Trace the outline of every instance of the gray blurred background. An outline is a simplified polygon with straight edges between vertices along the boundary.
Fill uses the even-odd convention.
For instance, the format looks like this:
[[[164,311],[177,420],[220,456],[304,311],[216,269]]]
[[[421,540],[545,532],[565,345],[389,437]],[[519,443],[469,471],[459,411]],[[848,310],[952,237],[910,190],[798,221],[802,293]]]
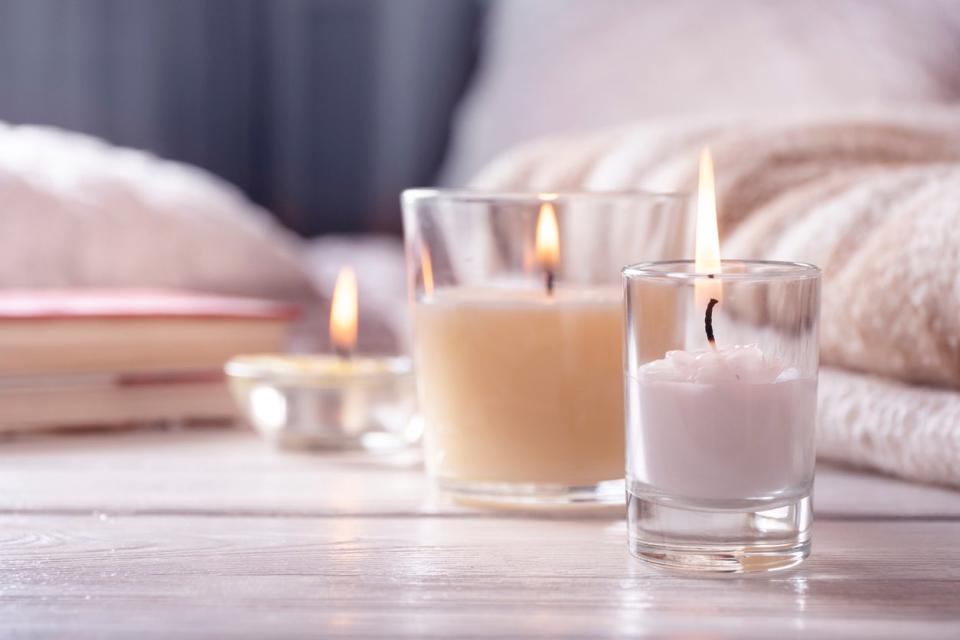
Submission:
[[[398,231],[398,192],[406,186],[432,183],[446,148],[452,110],[467,84],[476,60],[479,28],[485,7],[480,0],[0,0],[0,119],[12,123],[49,124],[97,135],[115,144],[147,149],[164,157],[200,166],[234,183],[296,231],[307,236],[328,232]]]
[[[398,192],[411,185],[464,185],[502,152],[534,138],[684,118],[733,119],[936,104],[953,106],[960,98],[960,0],[851,0],[670,0],[197,0],[0,0],[0,121],[54,125],[97,135],[114,144],[147,149],[167,158],[202,167],[233,183],[301,235],[399,231]]]

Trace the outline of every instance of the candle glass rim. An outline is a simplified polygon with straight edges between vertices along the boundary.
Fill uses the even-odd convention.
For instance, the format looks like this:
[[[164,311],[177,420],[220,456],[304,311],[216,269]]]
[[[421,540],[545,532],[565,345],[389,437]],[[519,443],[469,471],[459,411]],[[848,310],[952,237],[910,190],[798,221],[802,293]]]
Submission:
[[[789,261],[721,259],[721,272],[717,273],[696,272],[695,267],[696,261],[691,259],[643,262],[626,266],[621,271],[623,277],[626,281],[637,279],[680,281],[689,281],[703,279],[712,279],[722,281],[756,281],[820,279],[822,272],[820,268],[810,263]],[[731,271],[723,271],[724,266],[735,266],[743,270]]]
[[[281,361],[292,363],[297,361],[336,362],[336,356],[325,354],[242,354],[232,358],[224,365],[224,373],[231,378],[268,381],[278,384],[298,384],[312,386],[335,385],[344,381],[373,382],[404,377],[413,375],[413,362],[409,356],[356,356],[351,360],[362,366],[347,371],[299,370],[282,366]],[[364,368],[362,364],[379,363],[382,367],[372,368]]]
[[[531,203],[552,202],[601,202],[605,201],[616,202],[627,202],[638,199],[649,200],[687,200],[692,193],[685,191],[660,191],[637,189],[626,190],[592,191],[588,190],[530,191],[507,190],[503,191],[465,188],[445,188],[417,187],[405,189],[401,193],[401,202],[406,203],[420,202],[430,200],[480,203],[499,202]]]

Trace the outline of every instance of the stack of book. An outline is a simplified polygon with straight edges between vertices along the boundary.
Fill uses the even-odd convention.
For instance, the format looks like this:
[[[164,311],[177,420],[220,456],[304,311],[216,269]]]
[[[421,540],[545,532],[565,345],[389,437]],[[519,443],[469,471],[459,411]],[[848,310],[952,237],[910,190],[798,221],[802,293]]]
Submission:
[[[182,423],[232,420],[236,413],[221,372],[226,361],[238,353],[279,352],[285,350],[288,328],[297,315],[294,307],[270,301],[167,290],[9,290],[0,292],[0,431],[18,431],[49,428],[156,423]]]

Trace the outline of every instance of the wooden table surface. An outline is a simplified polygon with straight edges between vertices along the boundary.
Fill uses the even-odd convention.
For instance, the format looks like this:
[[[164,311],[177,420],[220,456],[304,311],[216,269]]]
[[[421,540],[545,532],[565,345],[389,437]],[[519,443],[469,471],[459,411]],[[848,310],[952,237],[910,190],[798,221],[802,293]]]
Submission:
[[[0,442],[0,636],[25,638],[507,637],[665,636],[682,638],[779,637],[960,638],[960,493],[827,467],[818,469],[813,558],[790,573],[742,578],[704,578],[661,572],[634,559],[627,553],[624,522],[619,508],[570,517],[482,511],[447,505],[430,489],[412,455],[375,459],[359,454],[317,455],[275,453],[245,429],[81,434]]]

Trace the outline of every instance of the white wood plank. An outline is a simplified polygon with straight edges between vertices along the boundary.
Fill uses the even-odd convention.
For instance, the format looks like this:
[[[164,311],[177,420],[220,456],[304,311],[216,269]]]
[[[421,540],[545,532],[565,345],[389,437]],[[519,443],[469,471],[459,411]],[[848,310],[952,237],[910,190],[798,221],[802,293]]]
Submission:
[[[372,458],[360,452],[333,454],[277,452],[245,428],[203,430],[151,431],[72,434],[14,440],[0,444],[0,510],[13,511],[194,511],[232,513],[384,512],[389,513],[430,512],[430,507],[424,503],[428,486],[421,474],[418,452]]]
[[[814,556],[804,567],[791,573],[742,579],[697,579],[654,570],[627,555],[622,522],[443,517],[271,518],[140,516],[94,517],[0,516],[0,625],[7,636],[84,638],[173,637],[261,638],[266,637],[588,637],[647,634],[692,637],[783,637],[805,632],[821,637],[919,638],[956,637],[960,622],[960,522],[820,522],[815,527]]]
[[[253,433],[244,429],[118,432],[32,437],[0,442],[0,512],[52,511],[67,512],[207,512],[245,514],[361,514],[458,513],[466,511],[439,500],[423,475],[416,453],[376,458],[359,453],[343,454],[282,453],[272,450]],[[909,483],[895,479],[825,466],[818,470],[815,501],[818,517],[960,517],[960,491]],[[598,517],[621,518],[620,508],[598,513]]]

